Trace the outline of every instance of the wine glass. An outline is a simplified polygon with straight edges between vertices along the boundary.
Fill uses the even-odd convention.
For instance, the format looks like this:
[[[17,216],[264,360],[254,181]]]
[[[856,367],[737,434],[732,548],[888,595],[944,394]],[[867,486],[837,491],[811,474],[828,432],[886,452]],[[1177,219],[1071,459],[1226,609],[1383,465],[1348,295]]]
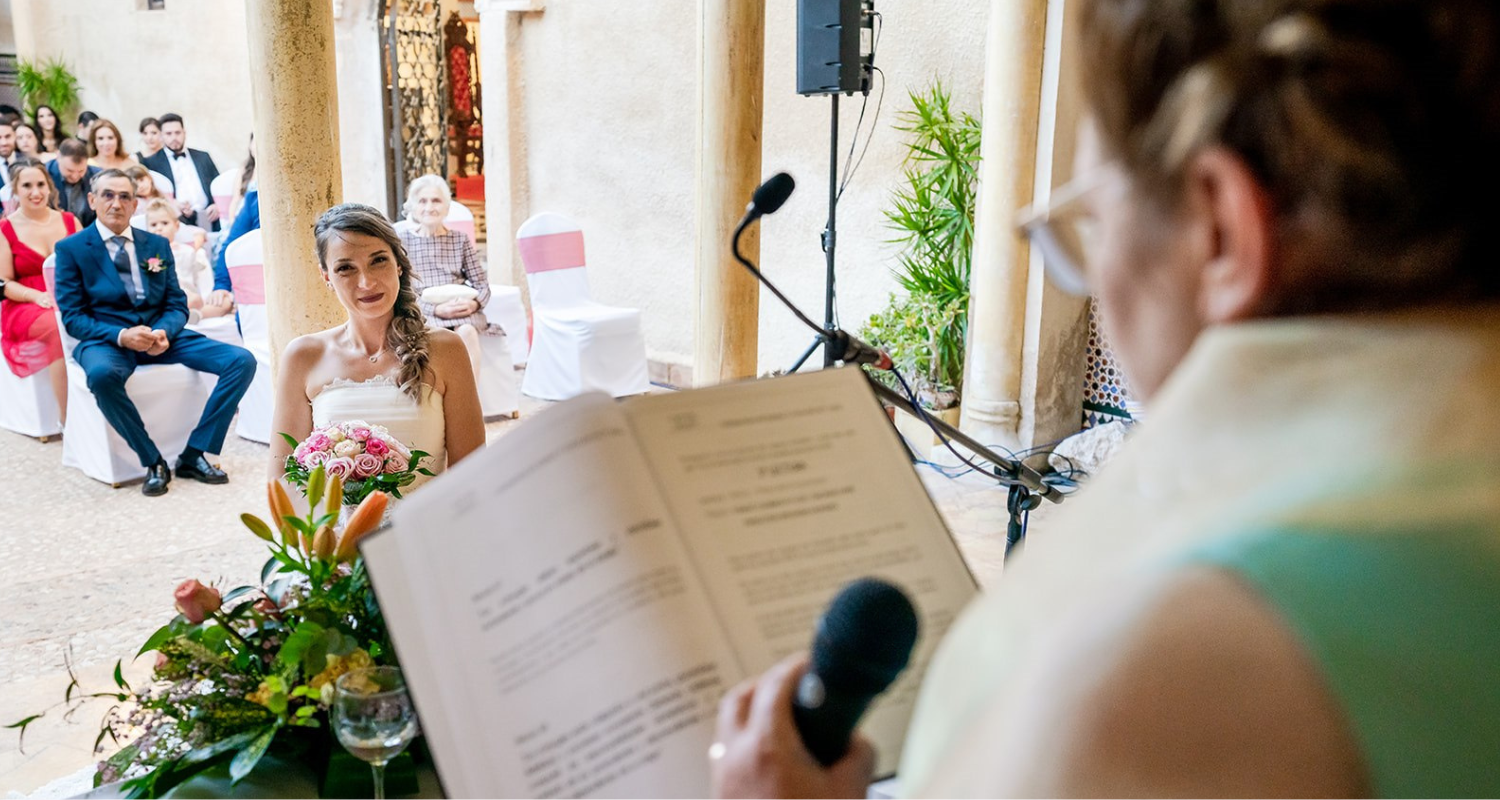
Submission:
[[[418,728],[416,715],[402,675],[398,667],[382,666],[353,671],[339,677],[336,683],[332,714],[335,732],[341,744],[354,756],[371,764],[373,776],[375,800],[384,800],[384,768],[387,763],[401,753],[416,735]]]

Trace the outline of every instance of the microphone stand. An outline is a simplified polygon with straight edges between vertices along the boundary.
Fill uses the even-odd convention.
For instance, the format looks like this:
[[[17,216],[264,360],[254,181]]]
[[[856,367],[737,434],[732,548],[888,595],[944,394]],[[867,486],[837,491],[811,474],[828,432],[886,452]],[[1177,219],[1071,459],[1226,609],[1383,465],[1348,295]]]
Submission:
[[[989,474],[1009,489],[1007,508],[1009,515],[1005,554],[1007,559],[1025,539],[1027,513],[1040,505],[1042,498],[1054,503],[1061,503],[1067,494],[1047,483],[1042,473],[1020,461],[1004,457],[956,428],[925,412],[913,397],[898,392],[866,374],[866,380],[878,397],[896,408],[922,420],[959,459],[979,471]],[[795,305],[740,252],[739,243],[744,230],[764,213],[753,205],[736,227],[731,243],[732,255],[801,322],[816,332],[815,348],[821,345],[830,364],[837,362],[847,366],[865,364],[893,372],[905,387],[905,382],[891,365],[888,355],[831,324],[826,328],[818,326]],[[953,443],[958,443],[991,465],[991,470],[978,467],[953,449]]]

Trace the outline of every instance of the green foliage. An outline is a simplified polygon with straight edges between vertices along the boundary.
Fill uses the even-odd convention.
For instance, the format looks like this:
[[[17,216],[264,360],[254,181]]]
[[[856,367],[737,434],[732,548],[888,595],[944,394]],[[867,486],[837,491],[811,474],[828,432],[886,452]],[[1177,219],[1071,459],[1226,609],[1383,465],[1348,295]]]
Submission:
[[[890,207],[885,213],[889,227],[896,233],[891,241],[901,246],[895,274],[908,295],[904,300],[893,296],[890,308],[872,317],[863,332],[867,339],[889,351],[898,365],[923,387],[961,389],[963,371],[981,132],[980,120],[965,112],[953,111],[950,94],[938,80],[924,93],[909,93],[912,107],[899,113],[896,129],[908,135],[902,185],[893,192]]]
[[[64,61],[57,59],[50,59],[40,63],[24,60],[18,61],[16,84],[27,112],[33,114],[39,105],[46,105],[54,109],[61,119],[69,117],[79,104],[79,83]]]

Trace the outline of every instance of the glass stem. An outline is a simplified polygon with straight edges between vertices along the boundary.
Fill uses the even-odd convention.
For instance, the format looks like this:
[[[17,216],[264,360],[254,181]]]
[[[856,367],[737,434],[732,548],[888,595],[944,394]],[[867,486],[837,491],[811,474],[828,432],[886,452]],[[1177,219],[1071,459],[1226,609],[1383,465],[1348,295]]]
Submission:
[[[384,771],[385,765],[381,763],[379,764],[372,764],[372,768],[374,789],[373,796],[374,800],[385,800]]]

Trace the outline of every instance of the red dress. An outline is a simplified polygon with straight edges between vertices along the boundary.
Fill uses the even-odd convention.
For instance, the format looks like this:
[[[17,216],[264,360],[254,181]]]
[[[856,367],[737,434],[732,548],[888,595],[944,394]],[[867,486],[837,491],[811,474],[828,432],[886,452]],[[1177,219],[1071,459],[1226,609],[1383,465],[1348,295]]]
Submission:
[[[37,304],[4,299],[0,304],[0,348],[11,371],[16,375],[24,378],[44,369],[63,355],[55,311]],[[19,239],[10,220],[0,221],[0,232],[8,242],[13,256],[14,282],[39,291],[47,291],[42,271],[45,257],[30,248]],[[74,234],[78,226],[72,214],[63,212],[63,220],[68,235]]]

